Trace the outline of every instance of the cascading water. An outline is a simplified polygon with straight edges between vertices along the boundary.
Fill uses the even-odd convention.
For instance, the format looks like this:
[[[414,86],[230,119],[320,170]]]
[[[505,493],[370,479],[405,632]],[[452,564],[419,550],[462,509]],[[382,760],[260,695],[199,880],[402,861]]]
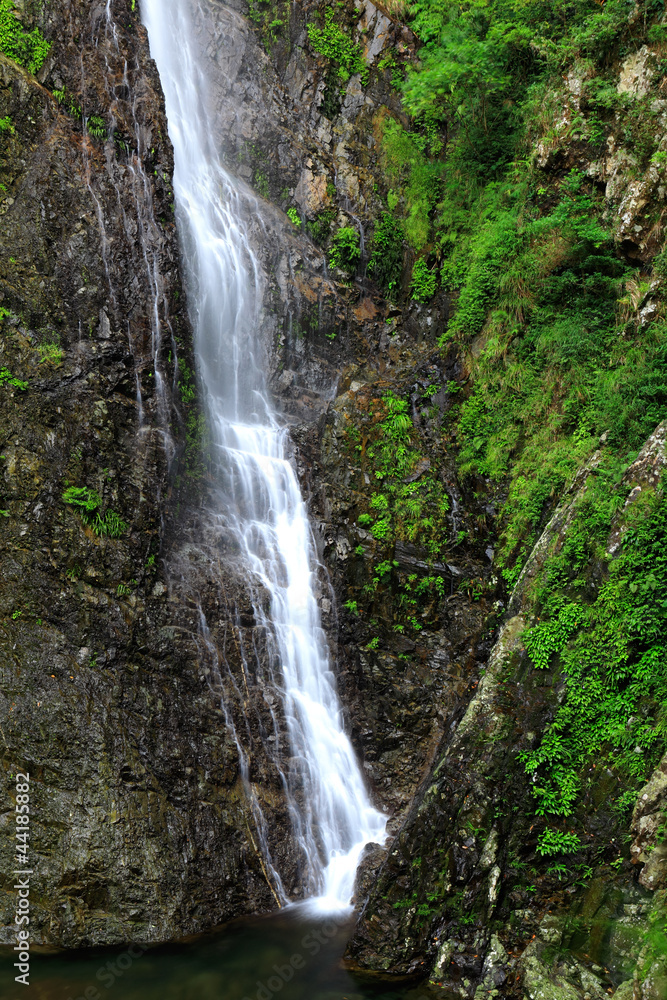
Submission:
[[[243,190],[224,170],[211,138],[213,131],[207,114],[206,85],[194,37],[190,5],[197,0],[142,0],[143,16],[164,89],[169,129],[175,155],[174,183],[178,217],[187,264],[190,301],[200,373],[204,388],[214,453],[219,472],[220,517],[232,532],[256,592],[259,586],[269,595],[268,610],[260,599],[255,600],[255,617],[271,633],[281,672],[280,686],[290,746],[290,761],[284,777],[294,834],[309,867],[303,878],[313,904],[324,911],[348,907],[359,858],[366,843],[384,841],[386,818],[371,805],[351,744],[345,732],[314,589],[317,567],[314,542],[295,472],[288,458],[289,437],[273,415],[260,360],[261,273],[245,231],[243,219],[258,207],[251,193]]]

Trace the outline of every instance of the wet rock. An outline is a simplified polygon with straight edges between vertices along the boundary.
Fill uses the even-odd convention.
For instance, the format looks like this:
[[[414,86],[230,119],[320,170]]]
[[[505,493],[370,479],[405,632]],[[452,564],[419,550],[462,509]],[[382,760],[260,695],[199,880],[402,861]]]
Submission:
[[[386,857],[386,849],[379,845],[370,843],[366,845],[360,858],[353,893],[353,902],[358,906],[364,902],[368,895],[370,888],[377,878],[377,872]]]
[[[665,755],[651,777],[650,781],[640,790],[633,813],[631,829],[634,838],[630,848],[632,859],[635,864],[643,864],[639,877],[640,884],[652,891],[665,888],[667,884],[667,847],[664,836],[667,807],[667,755]]]
[[[0,726],[3,736],[2,812],[12,811],[16,769],[30,772],[33,879],[32,941],[69,947],[167,939],[214,925],[235,914],[276,905],[248,825],[250,809],[239,775],[238,750],[220,714],[220,697],[201,669],[196,616],[170,571],[197,517],[202,487],[186,447],[182,400],[172,397],[176,355],[192,368],[192,349],[173,213],[172,161],[160,86],[133,3],[115,0],[110,23],[103,7],[79,0],[62,0],[40,7],[39,24],[54,46],[38,81],[0,55],[0,116],[10,116],[14,127],[2,149],[0,203],[0,356],[2,364],[27,383],[25,391],[0,392],[0,504],[9,516],[0,517]],[[96,533],[62,497],[69,486],[96,490],[104,512],[113,511],[124,525],[117,535]],[[14,939],[15,891],[0,892],[0,940]],[[103,118],[106,138],[90,136],[70,105]],[[12,870],[13,827],[0,829],[2,870]],[[216,609],[228,625],[234,618],[231,578],[227,606]],[[50,91],[66,88],[69,101],[60,105]],[[272,800],[271,779],[267,777],[265,799]]]

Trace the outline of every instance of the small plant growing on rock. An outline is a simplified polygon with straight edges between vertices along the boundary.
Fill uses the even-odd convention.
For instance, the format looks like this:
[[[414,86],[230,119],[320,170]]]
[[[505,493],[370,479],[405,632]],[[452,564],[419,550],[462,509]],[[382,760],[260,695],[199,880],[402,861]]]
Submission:
[[[16,16],[16,8],[13,0],[0,0],[0,49],[6,56],[25,68],[31,73],[36,74],[44,63],[52,44],[45,39],[37,27],[30,31],[25,29]]]
[[[352,273],[361,257],[360,241],[358,232],[353,227],[343,227],[335,233],[329,253],[329,263],[332,268],[339,269]]]
[[[0,386],[7,385],[17,388],[22,391],[26,390],[28,386],[27,382],[23,381],[12,375],[10,371],[6,368],[2,367],[0,370]]]
[[[343,82],[347,81],[352,74],[359,73],[363,84],[368,83],[369,69],[365,62],[361,48],[352,40],[334,20],[333,12],[330,8],[325,10],[325,18],[322,30],[311,23],[307,27],[309,40],[314,50],[328,58],[337,65],[338,75]]]
[[[391,296],[400,283],[403,265],[403,245],[404,233],[401,225],[390,213],[385,212],[375,228],[372,241],[372,251],[369,263],[369,273],[385,292]]]
[[[118,538],[126,531],[128,526],[116,512],[109,510],[103,513],[100,510],[102,502],[98,492],[87,487],[68,487],[62,495],[64,502],[77,508],[83,522],[97,535]]]
[[[571,854],[580,849],[582,845],[579,838],[576,834],[569,832],[565,832],[552,828],[548,828],[539,836],[536,848],[537,853],[543,856],[552,856],[560,854]]]
[[[435,293],[437,281],[437,273],[429,268],[425,259],[420,257],[415,263],[413,267],[411,281],[412,299],[417,302],[424,303],[431,299]]]
[[[290,207],[287,211],[287,215],[291,222],[298,228],[301,228],[302,222],[297,209],[294,207]]]
[[[107,134],[104,120],[101,116],[95,115],[89,118],[87,122],[87,130],[89,134],[98,139],[105,139]]]
[[[57,366],[61,364],[64,356],[64,350],[57,344],[52,342],[50,343],[44,343],[37,345],[36,349],[40,356],[40,363],[48,363]]]

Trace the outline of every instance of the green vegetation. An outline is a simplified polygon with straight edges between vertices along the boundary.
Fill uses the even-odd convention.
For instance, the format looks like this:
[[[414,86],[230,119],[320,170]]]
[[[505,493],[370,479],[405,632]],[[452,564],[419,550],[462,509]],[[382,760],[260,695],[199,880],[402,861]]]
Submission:
[[[360,74],[364,84],[368,81],[369,71],[364,59],[360,46],[356,44],[345,30],[336,22],[334,11],[328,6],[325,10],[324,25],[320,28],[310,22],[307,27],[309,40],[314,50],[329,59],[336,67],[340,80],[345,82],[354,74]]]
[[[83,114],[80,106],[68,92],[65,87],[60,90],[54,90],[53,95],[57,101],[70,116],[78,120],[82,120]]]
[[[12,121],[11,116],[6,116],[1,118],[0,119],[0,132],[7,132],[11,134],[15,134],[15,128]]]
[[[269,199],[270,189],[267,175],[261,170],[255,170],[254,179],[254,186],[261,198]]]
[[[11,386],[24,392],[28,387],[28,383],[15,377],[7,368],[3,367],[0,370],[0,386]]]
[[[327,209],[318,213],[313,221],[306,222],[306,229],[310,238],[320,245],[324,246],[327,242],[330,234],[332,224],[337,214],[335,209]]]
[[[558,654],[560,669],[567,682],[567,693],[553,721],[545,728],[539,748],[521,756],[527,771],[536,777],[533,789],[538,815],[568,816],[573,813],[581,787],[583,770],[589,759],[613,769],[632,790],[647,780],[662,755],[667,735],[667,571],[667,498],[664,481],[656,491],[647,489],[626,509],[621,551],[612,559],[603,552],[612,519],[627,493],[603,473],[591,478],[561,550],[549,560],[536,591],[536,606],[545,620],[525,633],[527,651],[537,666],[544,668]],[[592,604],[567,598],[584,592],[586,573],[595,557],[608,561],[607,575]],[[632,794],[626,804],[634,804]]]
[[[89,134],[98,139],[105,139],[107,135],[106,127],[104,119],[98,115],[94,115],[87,119],[86,127]]]
[[[291,222],[298,228],[301,228],[302,222],[297,209],[294,207],[290,207],[287,211],[287,215]]]
[[[664,4],[648,0],[416,0],[406,6],[410,26],[422,41],[418,60],[395,76],[409,124],[384,109],[375,118],[386,208],[372,238],[369,274],[388,294],[427,302],[441,286],[452,302],[449,324],[439,341],[446,352],[455,346],[466,367],[465,377],[453,389],[442,429],[443,445],[456,442],[461,475],[500,502],[494,563],[509,589],[514,586],[537,539],[575,473],[602,449],[558,552],[551,552],[529,595],[536,624],[523,635],[527,652],[537,670],[553,670],[562,689],[556,713],[522,762],[531,778],[537,816],[575,817],[593,765],[608,767],[619,780],[619,808],[632,805],[634,791],[650,774],[667,743],[667,565],[660,549],[667,532],[665,485],[646,490],[624,512],[622,542],[611,557],[605,550],[628,495],[622,475],[653,428],[667,416],[667,249],[660,249],[659,206],[648,204],[640,219],[644,234],[655,231],[654,260],[626,253],[614,229],[619,220],[587,166],[607,155],[607,139],[631,155],[623,174],[641,181],[649,168],[663,172],[667,162],[656,117],[656,89],[644,97],[617,93],[619,64],[647,43],[655,48],[656,84],[664,71]],[[421,458],[407,400],[388,392],[375,407],[374,423],[354,443],[362,468],[379,482],[357,520],[386,551],[398,540],[413,541],[435,562],[447,549],[446,495],[432,470],[410,482]],[[403,600],[401,625],[413,625],[416,589],[428,584],[392,571],[375,575],[368,591],[391,583]],[[578,850],[578,833],[547,828],[537,843],[544,858]],[[416,259],[409,282],[401,280],[404,240]],[[580,100],[563,82],[574,67],[580,84]],[[435,573],[430,591],[446,586]],[[476,597],[476,580],[463,584]]]
[[[361,257],[360,240],[359,235],[353,227],[343,227],[334,234],[329,252],[329,265],[333,268],[337,268],[352,273],[355,269]]]
[[[419,252],[432,238],[431,216],[441,201],[445,171],[444,161],[436,157],[429,157],[420,132],[408,132],[397,122],[387,115],[382,115],[377,125],[381,146],[381,162],[388,190],[387,201],[390,211],[397,212],[409,243]]]
[[[435,293],[437,284],[437,275],[436,271],[429,269],[427,262],[424,258],[419,258],[415,263],[413,267],[411,279],[412,298],[416,301],[424,303],[430,300]]]
[[[543,856],[552,856],[560,854],[566,854],[575,853],[581,846],[581,842],[576,834],[569,832],[564,832],[551,828],[547,828],[539,837],[536,849],[537,853]]]
[[[17,17],[16,7],[12,0],[0,0],[0,49],[6,56],[25,68],[31,73],[36,74],[42,67],[51,48],[51,43],[45,40],[38,27],[29,31],[25,29]]]
[[[97,492],[87,487],[68,487],[62,495],[62,499],[67,504],[76,508],[83,522],[97,535],[118,538],[122,536],[128,527],[118,514],[111,510],[101,511],[102,501]]]
[[[36,349],[40,356],[40,363],[48,363],[57,366],[61,364],[64,356],[64,350],[59,344],[52,342],[46,342],[37,345]]]
[[[508,584],[513,585],[554,501],[605,431],[609,446],[630,455],[667,411],[667,326],[659,321],[643,331],[638,313],[650,289],[646,278],[622,259],[604,217],[605,201],[594,185],[579,169],[546,177],[531,156],[537,142],[560,143],[553,131],[564,69],[575,59],[599,60],[599,76],[588,70],[583,81],[588,111],[572,124],[571,132],[588,142],[594,160],[621,110],[624,134],[635,145],[643,141],[642,163],[660,153],[649,99],[634,101],[616,92],[614,75],[605,69],[610,58],[639,47],[659,10],[655,3],[640,3],[642,17],[628,22],[631,0],[610,0],[602,7],[591,0],[543,0],[528,5],[521,0],[426,0],[410,4],[411,26],[425,43],[402,88],[404,103],[413,120],[408,130],[383,111],[377,122],[390,213],[420,256],[412,272],[411,294],[426,302],[437,286],[438,276],[456,305],[442,343],[475,344],[471,391],[451,412],[448,425],[458,438],[462,472],[510,483],[497,562]]]
[[[265,43],[275,42],[282,33],[285,25],[289,20],[289,4],[282,4],[273,0],[249,0],[249,17],[258,27]]]
[[[418,542],[432,561],[444,554],[449,533],[446,515],[449,510],[449,500],[439,479],[429,468],[419,473],[418,465],[425,460],[416,446],[416,435],[407,401],[388,391],[375,405],[373,423],[369,429],[364,465],[372,474],[379,488],[370,498],[370,511],[359,514],[358,523],[362,526],[368,526],[374,539],[393,544],[397,540]]]
[[[196,384],[194,371],[183,361],[179,359],[178,368],[178,382],[181,401],[186,404],[195,400],[196,396]]]
[[[384,212],[380,221],[376,224],[371,245],[371,254],[368,267],[369,274],[389,296],[394,297],[399,289],[403,264],[403,247],[404,233],[402,225],[388,212]]]

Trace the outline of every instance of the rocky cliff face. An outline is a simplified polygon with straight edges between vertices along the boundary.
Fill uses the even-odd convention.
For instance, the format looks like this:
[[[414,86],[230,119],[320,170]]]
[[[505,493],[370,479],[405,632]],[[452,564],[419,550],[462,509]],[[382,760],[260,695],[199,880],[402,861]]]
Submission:
[[[212,535],[206,512],[202,421],[192,397],[192,348],[180,281],[170,182],[172,163],[159,85],[133,5],[105,9],[74,2],[23,22],[38,25],[52,46],[38,78],[4,59],[2,113],[11,121],[3,151],[3,237],[12,252],[3,275],[3,363],[16,384],[3,384],[3,485],[4,719],[6,790],[17,768],[29,770],[35,785],[34,843],[40,847],[35,939],[68,945],[170,937],[276,904],[267,857],[271,857],[291,894],[300,890],[273,747],[266,741],[280,698],[257,674],[245,674],[241,649],[265,651],[229,546]],[[340,420],[361,419],[384,386],[383,373],[390,362],[417,394],[447,302],[402,314],[364,280],[350,285],[343,272],[330,273],[324,251],[302,228],[305,222],[335,228],[351,218],[366,226],[379,212],[371,120],[387,103],[400,110],[378,58],[393,44],[411,52],[411,34],[370,4],[362,12],[374,85],[365,91],[353,76],[333,122],[319,110],[328,84],[324,62],[305,49],[307,10],[297,10],[284,43],[273,47],[240,12],[214,4],[201,20],[202,46],[208,55],[219,140],[231,169],[284,207],[296,206],[303,222],[298,228],[265,199],[254,237],[266,272],[266,347],[275,390],[299,446],[297,458],[337,589],[345,598],[364,576],[363,561],[349,553],[362,540],[350,518],[349,454]],[[480,630],[484,616],[465,596],[453,595],[447,630],[437,616],[418,643],[397,637],[393,650],[364,649],[373,635],[349,613],[339,625],[335,600],[323,578],[321,605],[332,638],[354,736],[383,802],[397,814],[406,806],[470,682],[469,665],[476,663],[470,628]],[[242,781],[236,741],[240,734],[251,763],[250,786]],[[410,544],[402,556],[404,571],[426,566]],[[5,926],[13,920],[12,890],[6,892]],[[12,849],[9,824],[3,849],[8,860]],[[437,474],[455,478],[451,465]]]
[[[385,859],[370,851],[359,894],[370,893],[348,953],[352,967],[396,977],[421,977],[428,968],[436,996],[659,996],[665,981],[660,949],[642,945],[648,928],[663,920],[661,824],[664,796],[661,768],[640,795],[631,826],[634,845],[628,854],[628,820],[610,805],[625,789],[619,769],[590,767],[572,825],[584,830],[578,884],[564,875],[563,859],[541,860],[535,846],[544,824],[535,822],[533,784],[521,761],[535,749],[564,699],[563,678],[535,671],[521,636],[535,621],[534,595],[556,554],[566,549],[591,476],[597,476],[606,439],[547,510],[541,534],[508,603],[492,568],[496,512],[507,494],[488,480],[458,477],[454,435],[447,437],[448,417],[490,335],[486,328],[467,350],[435,352],[435,341],[447,320],[449,304],[442,294],[425,306],[389,303],[361,268],[352,285],[317,259],[315,243],[329,243],[334,229],[352,223],[372,242],[382,215],[383,168],[378,123],[385,113],[402,116],[382,63],[389,51],[411,59],[415,39],[382,11],[357,3],[351,35],[364,51],[370,77],[349,80],[334,110],[325,98],[332,64],[316,56],[303,19],[319,24],[323,13],[316,5],[298,8],[272,33],[268,24],[279,8],[243,29],[244,53],[232,71],[242,105],[220,98],[219,112],[228,125],[220,139],[232,169],[240,170],[259,194],[285,209],[295,207],[312,244],[291,233],[292,254],[265,258],[276,289],[274,313],[285,318],[273,339],[274,388],[293,422],[301,466],[340,609],[336,627],[341,684],[355,739],[397,835]],[[583,81],[596,70],[576,61],[547,113],[548,137],[536,144],[535,163],[546,186],[573,170],[591,179],[605,195],[605,219],[613,232],[619,257],[645,264],[659,248],[661,208],[660,155],[642,180],[627,168],[627,129],[617,115],[602,153],[583,142],[581,115],[589,113]],[[405,483],[436,476],[451,504],[443,556],[435,560],[428,550],[428,527],[419,538],[382,537],[382,468],[377,461],[378,428],[390,434],[385,401],[392,392],[407,400],[418,461]],[[613,87],[631,100],[632,129],[640,129],[641,103],[656,94],[656,52],[642,46],[613,67]],[[657,488],[664,459],[659,428],[618,486],[620,498]],[[586,600],[594,601],[609,572],[606,560],[595,557],[585,571]],[[600,544],[613,560],[632,507],[624,507]],[[660,281],[642,291],[640,327],[660,313]],[[404,611],[411,587],[419,588],[417,629]],[[249,82],[249,65],[259,64],[271,98]],[[437,573],[447,594],[429,592],[426,579]],[[326,394],[330,372],[338,375],[330,403]],[[650,104],[650,115],[662,114],[660,96]],[[218,26],[234,16],[215,8]],[[648,863],[636,884],[635,862]],[[309,304],[317,304],[317,325],[312,323]],[[316,403],[309,388],[324,388]]]
[[[274,905],[239,780],[237,751],[224,725],[224,713],[200,662],[197,616],[165,569],[194,520],[187,490],[200,472],[197,407],[178,385],[191,385],[192,349],[181,284],[170,180],[173,163],[159,84],[134,3],[115,3],[109,17],[103,4],[53,3],[37,19],[52,47],[38,79],[0,55],[0,110],[9,127],[2,134],[0,309],[2,480],[0,615],[2,619],[3,872],[13,869],[13,776],[18,770],[31,772],[35,940],[65,945],[165,938],[210,925],[241,911]],[[15,899],[8,875],[1,908],[5,940],[14,921]]]

